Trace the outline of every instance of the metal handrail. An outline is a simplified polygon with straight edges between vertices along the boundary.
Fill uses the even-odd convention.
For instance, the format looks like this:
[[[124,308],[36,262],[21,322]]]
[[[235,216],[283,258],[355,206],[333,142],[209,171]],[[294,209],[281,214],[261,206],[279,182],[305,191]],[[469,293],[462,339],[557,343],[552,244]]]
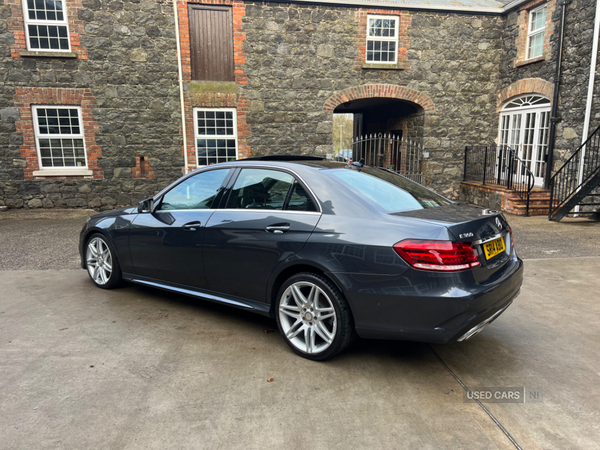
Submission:
[[[600,126],[598,126],[590,135],[586,140],[573,154],[555,173],[550,180],[550,196],[549,219],[555,213],[596,174],[600,169]],[[557,200],[555,207],[555,200]]]
[[[524,161],[519,158],[514,150],[508,146],[497,146],[466,146],[465,151],[464,172],[463,181],[471,181],[494,184],[502,186],[514,191],[526,204],[526,215],[529,216],[530,195],[534,185],[534,175]]]

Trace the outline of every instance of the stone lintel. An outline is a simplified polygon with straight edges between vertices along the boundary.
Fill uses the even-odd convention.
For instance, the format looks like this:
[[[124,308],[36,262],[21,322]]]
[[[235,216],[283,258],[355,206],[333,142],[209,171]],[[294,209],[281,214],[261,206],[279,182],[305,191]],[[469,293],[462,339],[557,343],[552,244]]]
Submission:
[[[239,85],[235,82],[207,81],[200,81],[196,80],[194,81],[190,81],[186,83],[188,93],[237,93],[239,92]]]

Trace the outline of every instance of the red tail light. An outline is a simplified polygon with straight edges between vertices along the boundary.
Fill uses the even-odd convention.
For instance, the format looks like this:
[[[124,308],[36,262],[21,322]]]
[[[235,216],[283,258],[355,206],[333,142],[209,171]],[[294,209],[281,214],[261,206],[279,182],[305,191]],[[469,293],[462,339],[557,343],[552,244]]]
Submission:
[[[412,267],[424,270],[449,272],[469,269],[480,265],[477,257],[477,253],[470,243],[464,242],[415,240],[408,239],[400,242],[394,245],[394,250]]]

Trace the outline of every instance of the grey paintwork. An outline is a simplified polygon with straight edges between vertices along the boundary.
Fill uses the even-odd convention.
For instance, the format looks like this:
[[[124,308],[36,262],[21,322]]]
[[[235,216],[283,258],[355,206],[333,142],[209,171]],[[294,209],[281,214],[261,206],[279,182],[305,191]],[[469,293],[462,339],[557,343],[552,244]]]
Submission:
[[[310,191],[319,207],[319,212],[304,213],[268,210],[225,210],[217,201],[212,210],[170,212],[166,221],[163,212],[138,213],[136,207],[94,215],[82,229],[80,249],[82,256],[86,240],[94,231],[106,234],[114,244],[125,278],[134,281],[157,284],[161,288],[182,290],[213,301],[235,301],[264,314],[273,314],[272,306],[282,279],[297,271],[314,270],[330,278],[342,292],[350,305],[357,331],[361,337],[403,339],[436,342],[454,341],[472,327],[508,306],[517,295],[522,282],[523,265],[512,247],[508,225],[501,213],[449,202],[447,206],[389,214],[376,205],[354,194],[327,174],[327,168],[345,166],[314,162],[237,161],[201,169],[181,179],[219,167],[269,167],[291,173]],[[484,241],[499,235],[504,236],[506,252],[488,261],[481,257],[481,266],[470,270],[448,273],[430,272],[412,268],[392,250],[394,244],[405,239]],[[266,232],[265,227],[281,222],[290,223],[290,231],[279,235]],[[184,232],[180,226],[193,221],[201,222],[197,230]],[[226,180],[222,196],[236,179],[234,175]],[[157,201],[180,179],[153,198]]]

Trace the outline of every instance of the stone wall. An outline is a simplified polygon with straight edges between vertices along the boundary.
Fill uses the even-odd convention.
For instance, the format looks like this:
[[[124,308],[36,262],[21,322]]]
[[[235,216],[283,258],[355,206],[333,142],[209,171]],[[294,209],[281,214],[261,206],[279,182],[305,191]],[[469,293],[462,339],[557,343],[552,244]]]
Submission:
[[[563,163],[581,143],[590,68],[590,63],[596,2],[592,0],[576,0],[567,2],[566,6],[561,83],[558,109],[559,121],[557,125],[554,160],[554,169],[560,167]],[[505,88],[513,83],[526,78],[539,78],[554,84],[560,16],[560,7],[557,6],[552,16],[554,31],[550,39],[550,48],[545,59],[524,65],[514,64],[518,61],[519,29],[518,25],[520,10],[515,10],[507,15],[506,27],[502,36],[503,48],[500,66],[501,88]],[[596,76],[596,83],[593,113],[590,131],[600,124],[600,80]],[[526,9],[537,2],[533,1],[522,6]]]
[[[359,19],[364,10],[331,6],[263,3],[247,3],[243,24],[246,35],[244,50],[247,55],[245,70],[249,83],[246,89],[251,106],[247,119],[253,133],[248,142],[254,154],[279,153],[314,153],[323,155],[332,151],[332,112],[323,110],[323,103],[338,91],[366,84],[387,84],[405,86],[428,96],[435,106],[435,111],[426,115],[422,141],[430,155],[427,178],[432,186],[450,196],[457,197],[465,145],[487,142],[496,134],[497,119],[495,102],[499,81],[497,68],[500,60],[501,37],[505,19],[498,17],[419,12],[410,12],[407,55],[409,69],[377,70],[357,67]]]
[[[506,191],[504,190],[488,188],[480,185],[478,186],[471,183],[461,183],[458,200],[463,203],[474,205],[500,211],[504,210]]]
[[[78,37],[80,46],[87,51],[74,58],[22,57],[14,49],[20,37],[8,25],[18,19],[20,1],[0,0],[0,187],[0,203],[13,207],[88,207],[102,209],[133,203],[154,193],[182,174],[183,159],[181,155],[180,117],[178,103],[176,48],[172,2],[164,0],[121,1],[115,0],[82,0],[79,8],[68,6],[69,18],[81,23],[83,28]],[[90,89],[96,103],[91,112],[98,128],[95,134],[95,143],[100,153],[97,163],[102,174],[101,178],[53,178],[24,180],[23,169],[27,167],[26,155],[21,148],[24,144],[24,134],[17,132],[16,123],[22,121],[21,113],[15,106],[15,99],[23,88]],[[136,177],[140,157],[145,157],[145,178]]]
[[[403,35],[400,64],[381,70],[357,63],[363,44],[365,14],[382,12],[363,8],[303,4],[247,2],[220,0],[237,8],[236,28],[236,93],[203,86],[201,92],[186,91],[186,108],[205,105],[205,98],[213,99],[234,95],[243,127],[243,154],[326,154],[332,152],[332,116],[336,94],[378,85],[377,92],[385,92],[388,86],[412,93],[398,98],[418,104],[418,114],[406,120],[409,137],[420,139],[429,155],[426,165],[425,183],[449,196],[457,199],[465,145],[488,144],[497,137],[498,117],[496,100],[500,90],[523,78],[539,78],[552,83],[554,51],[543,61],[515,67],[518,11],[504,16],[492,16],[418,11],[400,12]],[[0,167],[0,203],[16,207],[67,206],[110,208],[150,195],[181,175],[183,165],[173,8],[168,0],[77,0],[68,12],[82,30],[77,37],[78,57],[69,59],[21,56],[16,49],[23,38],[14,33],[20,0],[0,0]],[[94,137],[98,152],[96,178],[25,180],[24,169],[28,168],[27,142],[16,126],[25,120],[14,102],[24,88],[89,89],[94,99],[91,120],[99,125]],[[561,122],[558,129],[557,152],[567,152],[581,137],[594,5],[592,0],[578,0],[568,4],[563,83],[570,87],[561,92]],[[145,169],[141,177],[140,160],[143,156]],[[557,33],[552,34],[549,44],[553,45]]]

